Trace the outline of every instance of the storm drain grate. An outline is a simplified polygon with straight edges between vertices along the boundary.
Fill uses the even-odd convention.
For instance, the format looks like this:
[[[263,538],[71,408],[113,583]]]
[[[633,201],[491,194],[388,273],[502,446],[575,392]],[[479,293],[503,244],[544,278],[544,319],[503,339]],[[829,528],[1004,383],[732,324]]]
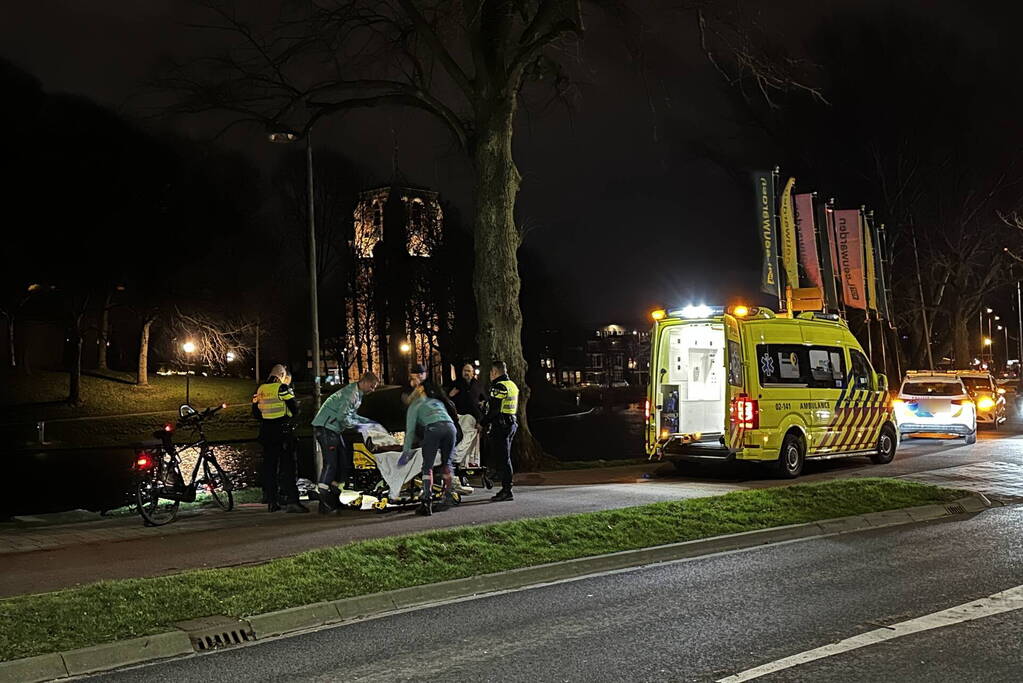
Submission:
[[[962,504],[954,503],[945,506],[946,512],[949,514],[964,514],[967,510]]]
[[[239,645],[243,643],[254,641],[255,637],[251,627],[248,622],[221,615],[216,615],[177,623],[176,626],[187,633],[195,650],[201,652]]]

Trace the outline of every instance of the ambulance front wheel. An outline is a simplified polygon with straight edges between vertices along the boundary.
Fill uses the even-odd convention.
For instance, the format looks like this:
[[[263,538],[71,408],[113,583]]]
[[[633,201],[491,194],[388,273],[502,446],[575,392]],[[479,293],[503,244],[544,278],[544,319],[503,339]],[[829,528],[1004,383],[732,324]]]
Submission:
[[[776,467],[778,474],[783,478],[796,478],[801,474],[804,464],[804,453],[802,439],[795,434],[789,433],[783,441],[778,461]]]
[[[897,437],[894,428],[889,424],[885,424],[881,430],[878,439],[876,453],[870,456],[873,464],[888,464],[893,460],[896,452]]]

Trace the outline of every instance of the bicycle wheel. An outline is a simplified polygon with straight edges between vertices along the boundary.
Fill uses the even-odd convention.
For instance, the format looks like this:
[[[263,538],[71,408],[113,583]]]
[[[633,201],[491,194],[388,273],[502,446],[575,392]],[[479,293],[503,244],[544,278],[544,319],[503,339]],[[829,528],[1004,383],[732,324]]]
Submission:
[[[233,510],[233,487],[229,478],[217,461],[212,453],[206,453],[204,457],[203,466],[205,477],[204,482],[205,488],[217,505],[225,511]]]
[[[139,512],[145,524],[153,526],[165,525],[175,520],[178,512],[180,501],[167,498],[161,498],[161,492],[166,488],[174,487],[174,483],[181,480],[180,472],[173,462],[168,460],[168,456],[164,455],[160,462],[149,471],[143,474],[138,483],[136,493],[136,500]]]

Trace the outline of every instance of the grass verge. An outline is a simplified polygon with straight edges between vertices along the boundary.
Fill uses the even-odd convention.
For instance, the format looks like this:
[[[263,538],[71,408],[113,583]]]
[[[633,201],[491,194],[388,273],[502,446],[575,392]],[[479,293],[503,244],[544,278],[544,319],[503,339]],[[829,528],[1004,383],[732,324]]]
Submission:
[[[256,566],[194,571],[163,577],[109,581],[57,592],[0,599],[0,661],[166,631],[174,622],[214,614],[246,616],[295,606],[570,559],[791,524],[948,501],[961,497],[963,492],[891,479],[857,479],[729,493],[725,495],[575,515],[449,529],[365,541],[311,551]]]

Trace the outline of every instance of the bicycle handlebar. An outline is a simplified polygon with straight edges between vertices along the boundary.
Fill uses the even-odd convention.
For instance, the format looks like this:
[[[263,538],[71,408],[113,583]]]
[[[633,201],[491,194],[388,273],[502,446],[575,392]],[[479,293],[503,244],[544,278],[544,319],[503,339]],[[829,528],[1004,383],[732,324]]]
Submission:
[[[221,410],[227,407],[227,403],[223,403],[214,407],[208,407],[202,411],[194,413],[185,417],[179,419],[178,426],[185,426],[192,422],[199,423],[211,417]]]

